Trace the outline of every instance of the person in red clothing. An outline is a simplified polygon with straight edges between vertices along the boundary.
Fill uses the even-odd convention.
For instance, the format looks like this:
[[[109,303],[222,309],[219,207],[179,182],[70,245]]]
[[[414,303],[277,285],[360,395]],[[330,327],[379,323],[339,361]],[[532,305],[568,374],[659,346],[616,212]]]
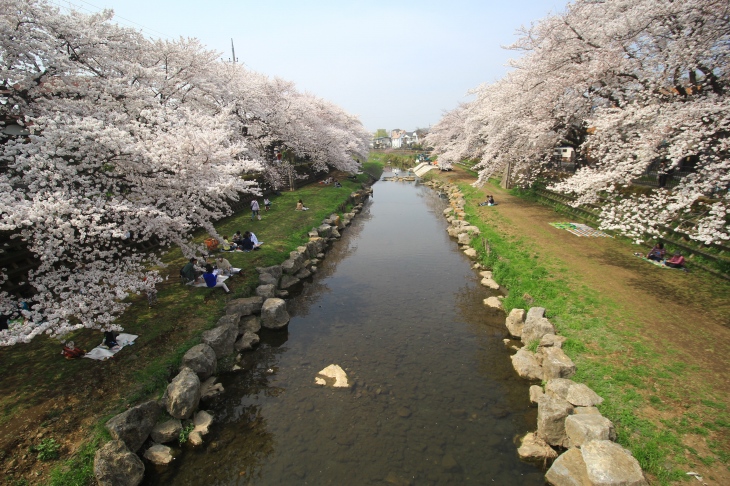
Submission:
[[[679,252],[675,252],[673,256],[669,259],[665,261],[665,265],[672,268],[684,268],[685,259]]]

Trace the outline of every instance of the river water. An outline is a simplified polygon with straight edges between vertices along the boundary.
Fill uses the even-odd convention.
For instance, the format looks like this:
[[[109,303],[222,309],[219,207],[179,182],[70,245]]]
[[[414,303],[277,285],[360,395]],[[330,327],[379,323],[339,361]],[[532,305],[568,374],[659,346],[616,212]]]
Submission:
[[[225,389],[224,399],[210,408],[217,421],[200,448],[186,447],[171,468],[154,470],[149,464],[145,484],[204,485],[330,485],[545,484],[539,469],[519,461],[514,439],[535,428],[535,409],[529,407],[528,385],[513,372],[505,345],[504,315],[486,308],[481,301],[490,294],[478,284],[480,278],[446,232],[447,223],[441,213],[448,205],[433,190],[415,183],[379,182],[374,187],[374,197],[328,252],[316,275],[288,305],[291,319],[287,332],[263,332],[260,347],[246,355],[243,370],[220,377]],[[345,369],[353,386],[349,389],[324,388],[314,384],[315,374],[332,363]]]

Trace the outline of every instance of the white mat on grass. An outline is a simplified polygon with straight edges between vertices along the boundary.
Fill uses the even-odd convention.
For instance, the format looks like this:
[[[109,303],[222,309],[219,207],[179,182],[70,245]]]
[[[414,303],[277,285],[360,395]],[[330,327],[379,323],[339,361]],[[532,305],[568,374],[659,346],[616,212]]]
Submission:
[[[110,358],[120,351],[123,347],[134,344],[134,343],[138,336],[124,333],[120,333],[116,339],[118,346],[110,349],[103,345],[103,343],[84,355],[83,357],[98,360],[105,360]]]

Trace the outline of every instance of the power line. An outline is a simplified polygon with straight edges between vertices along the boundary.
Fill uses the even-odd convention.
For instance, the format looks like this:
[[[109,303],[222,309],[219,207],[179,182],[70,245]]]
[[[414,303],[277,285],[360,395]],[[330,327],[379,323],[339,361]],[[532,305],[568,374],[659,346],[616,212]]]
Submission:
[[[48,0],[51,3],[61,8],[72,10],[72,7],[77,10],[81,10],[95,14],[100,12],[103,8],[84,0],[76,0],[95,8],[96,10],[92,10],[82,5],[79,5],[67,0],[62,3],[68,4],[68,6],[64,5],[58,1]],[[118,24],[124,24],[118,20],[122,20],[129,24],[132,24],[152,37],[156,37],[155,33],[166,38],[172,38],[174,37],[165,33],[152,29],[132,20],[120,16],[115,13],[113,18]],[[132,25],[127,25],[127,27],[133,28]]]

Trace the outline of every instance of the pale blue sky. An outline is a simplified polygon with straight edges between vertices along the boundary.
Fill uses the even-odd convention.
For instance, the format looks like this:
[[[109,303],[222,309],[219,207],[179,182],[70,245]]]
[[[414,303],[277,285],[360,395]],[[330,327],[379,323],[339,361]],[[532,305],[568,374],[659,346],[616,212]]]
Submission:
[[[505,61],[517,54],[499,47],[514,42],[517,28],[565,8],[566,0],[419,0],[384,1],[276,0],[205,1],[171,0],[70,0],[83,12],[97,11],[101,8],[113,8],[121,24],[142,29],[148,36],[172,38],[197,37],[209,48],[221,52],[224,59],[230,59],[230,43],[233,38],[238,59],[253,70],[295,82],[298,88],[334,102],[359,117],[368,130],[400,128],[410,130],[435,124],[444,112],[467,100],[466,92],[482,83],[496,80],[506,72]],[[67,6],[69,1],[49,0],[60,6]]]

